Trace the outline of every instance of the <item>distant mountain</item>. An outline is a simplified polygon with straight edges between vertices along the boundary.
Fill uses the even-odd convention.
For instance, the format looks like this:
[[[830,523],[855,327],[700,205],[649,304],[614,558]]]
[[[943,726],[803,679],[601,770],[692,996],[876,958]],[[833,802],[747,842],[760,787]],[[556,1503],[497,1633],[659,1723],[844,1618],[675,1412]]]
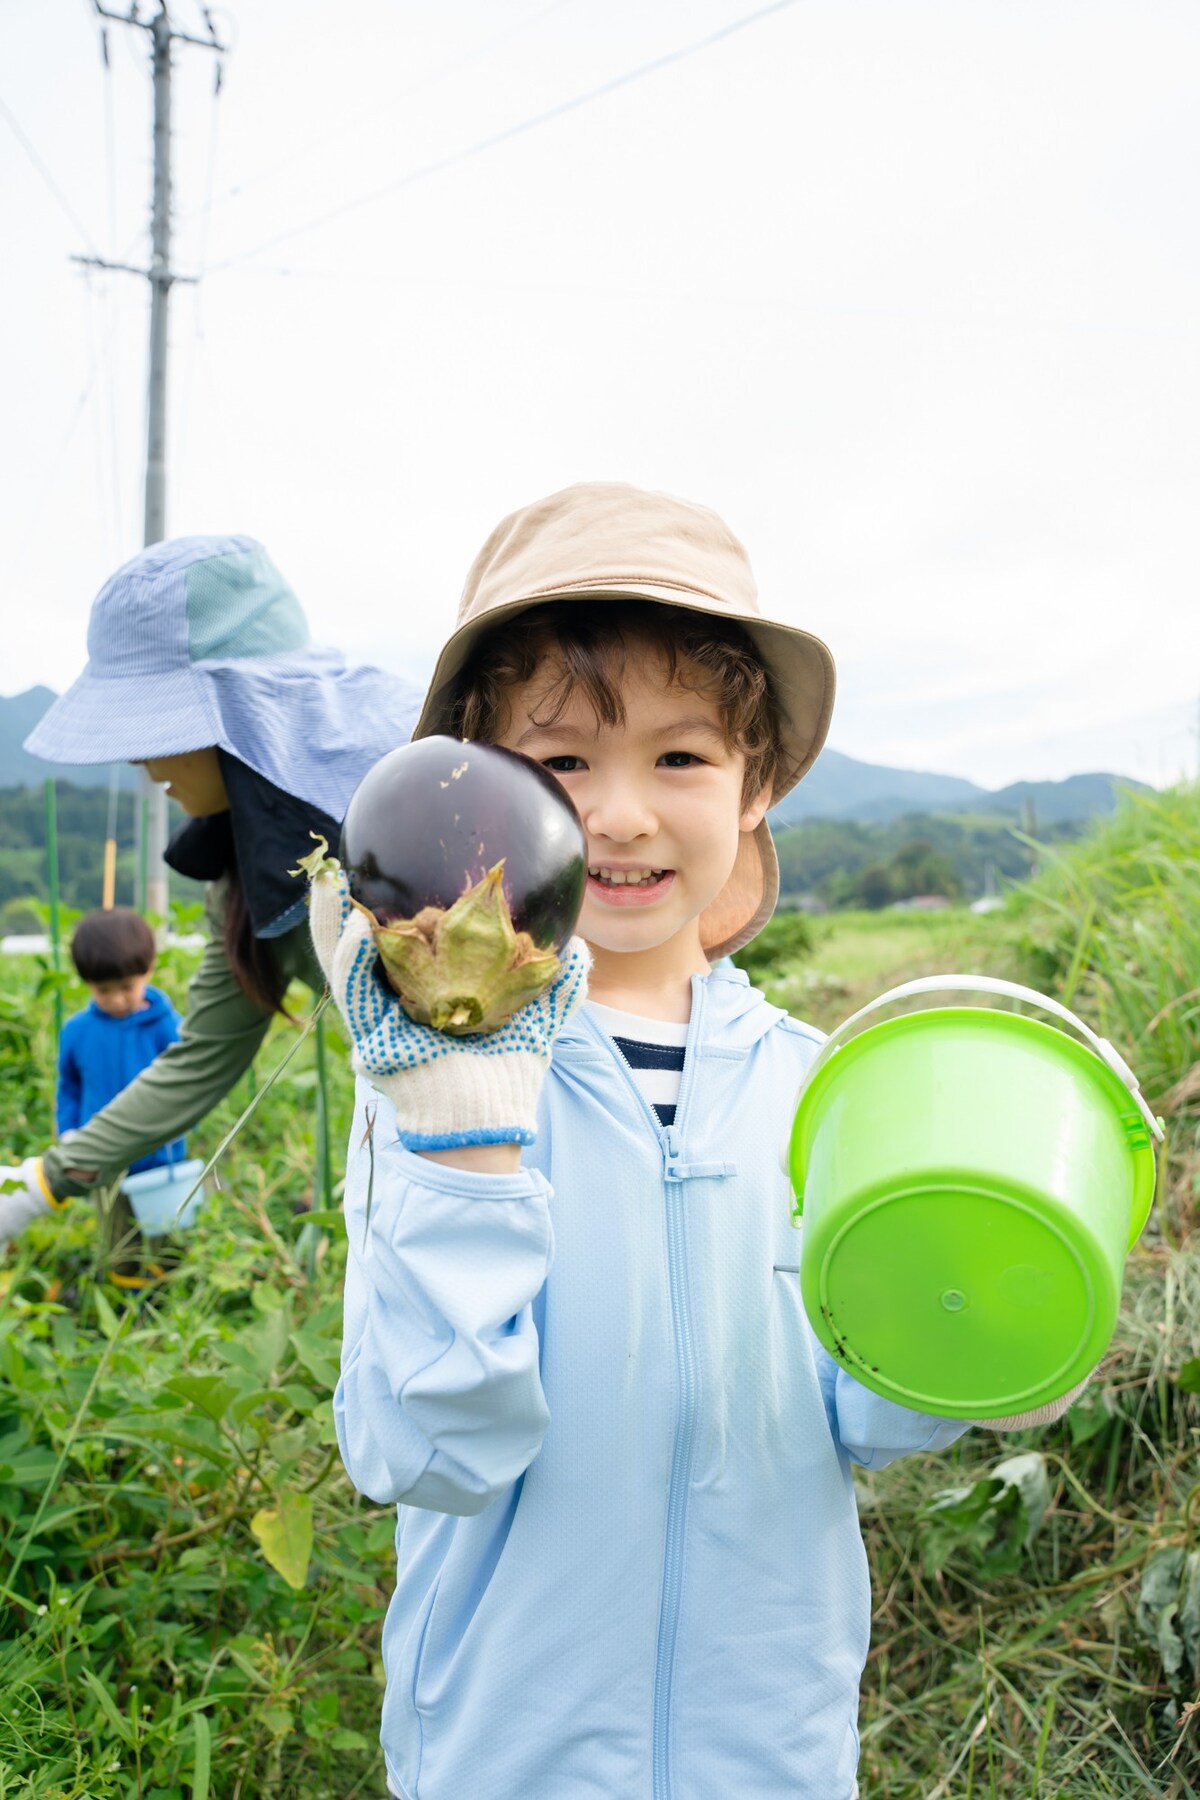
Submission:
[[[1071,823],[1113,810],[1118,788],[1144,791],[1142,784],[1106,773],[1076,775],[1062,781],[1022,782],[991,792],[963,778],[865,763],[827,747],[805,779],[769,815],[774,831],[812,819],[848,820],[884,824],[910,813],[943,814],[966,813],[1008,816],[1024,822],[1028,802],[1033,802],[1035,828]],[[0,700],[0,788],[35,786],[52,774],[79,787],[107,786],[109,765],[52,765],[30,756],[20,746],[57,696],[48,687],[40,686]],[[134,772],[127,765],[122,768],[121,787],[134,786]]]
[[[1000,815],[1024,824],[1032,801],[1034,829],[1073,823],[1114,811],[1118,790],[1147,791],[1142,783],[1108,773],[1081,774],[1058,781],[1016,783],[992,792],[962,778],[864,763],[827,748],[809,774],[769,815],[774,832],[814,818],[884,824],[911,813]]]
[[[1044,827],[1068,823],[1114,811],[1119,791],[1148,792],[1144,783],[1109,773],[1078,774],[1060,781],[1016,783],[983,796],[968,807],[957,807],[952,810],[1009,815],[1024,822],[1032,805],[1033,834]]]
[[[798,787],[773,809],[770,818],[774,830],[812,818],[888,820],[909,812],[939,812],[965,806],[987,796],[987,791],[964,779],[946,775],[905,770],[862,762],[827,747]]]
[[[37,686],[16,695],[0,698],[0,787],[22,787],[38,785],[52,775],[69,781],[77,787],[107,786],[109,779],[109,764],[63,765],[47,763],[24,752],[22,742],[58,696],[46,686]],[[132,789],[136,780],[135,772],[126,764],[122,769],[120,786]]]

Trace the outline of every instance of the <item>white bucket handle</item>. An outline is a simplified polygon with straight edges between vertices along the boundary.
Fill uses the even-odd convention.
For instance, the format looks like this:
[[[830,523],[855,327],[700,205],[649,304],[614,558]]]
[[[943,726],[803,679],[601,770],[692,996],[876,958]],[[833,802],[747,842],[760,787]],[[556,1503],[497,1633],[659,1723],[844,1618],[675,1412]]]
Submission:
[[[1075,1027],[1090,1047],[1119,1078],[1134,1098],[1153,1138],[1161,1144],[1165,1135],[1162,1124],[1151,1111],[1140,1090],[1136,1076],[1111,1043],[1099,1035],[1061,1003],[1030,988],[995,977],[951,974],[918,978],[894,988],[873,1000],[840,1024],[827,1038],[807,1072],[802,1088],[807,1087],[817,1072],[841,1046],[859,1022],[880,1008],[898,999],[925,993],[942,992],[980,992],[1023,1001],[1041,1008]]]

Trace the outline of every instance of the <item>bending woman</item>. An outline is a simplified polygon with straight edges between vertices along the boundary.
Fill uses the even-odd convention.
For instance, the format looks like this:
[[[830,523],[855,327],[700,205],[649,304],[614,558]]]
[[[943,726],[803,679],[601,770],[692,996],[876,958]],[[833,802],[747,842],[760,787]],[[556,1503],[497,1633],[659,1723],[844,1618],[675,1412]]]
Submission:
[[[348,667],[336,652],[312,646],[301,606],[258,542],[240,537],[187,537],[153,545],[109,579],[91,608],[86,669],[25,740],[31,753],[59,763],[141,763],[190,816],[167,846],[166,861],[179,873],[205,882],[211,940],[191,984],[180,1038],[76,1134],[0,1177],[0,1243],[74,1195],[115,1183],[131,1163],[190,1129],[228,1093],[253,1061],[292,979],[321,992],[325,983],[312,951],[306,920],[306,884],[289,875],[317,831],[335,843],[346,804],[363,774],[381,755],[409,739],[421,699],[418,689],[376,667]]]

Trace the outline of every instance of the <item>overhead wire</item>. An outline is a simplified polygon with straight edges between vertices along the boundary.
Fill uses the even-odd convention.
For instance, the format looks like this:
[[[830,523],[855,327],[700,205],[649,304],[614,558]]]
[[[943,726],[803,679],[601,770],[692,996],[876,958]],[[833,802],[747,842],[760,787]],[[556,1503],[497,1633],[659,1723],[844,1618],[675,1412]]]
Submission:
[[[349,129],[328,131],[310,138],[301,149],[234,183],[211,203],[219,207],[241,197],[282,171],[292,172],[305,161],[326,151],[330,145],[356,135],[385,113],[392,114],[398,103],[413,93],[424,93],[444,80],[483,58],[576,0],[553,0],[548,4],[485,41],[405,86],[391,92],[385,105],[358,117]],[[184,220],[193,215],[185,211],[179,217]]]
[[[74,404],[67,423],[53,454],[41,487],[26,516],[26,530],[13,555],[8,582],[11,587],[22,570],[27,556],[40,531],[42,511],[52,490],[62,463],[78,429],[83,413],[92,397],[105,346],[94,346],[83,386]]]
[[[773,0],[769,3],[703,37],[653,59],[565,101],[492,134],[467,147],[419,167],[375,189],[344,202],[305,223],[276,234],[249,249],[211,265],[210,275],[234,268],[271,249],[309,233],[432,176],[461,165],[497,147],[680,62],[796,4],[798,0]]]
[[[0,113],[46,186],[93,254],[99,254],[93,237],[31,141],[21,127],[4,100],[0,96]]]
[[[108,346],[105,365],[108,394],[110,481],[114,522],[115,552],[118,558],[125,546],[124,482],[122,468],[119,396],[123,388],[116,328],[119,309],[112,278],[105,280],[102,289],[102,304],[106,325],[105,340]],[[107,28],[101,27],[104,74],[103,78],[109,261],[124,260],[117,257],[117,220],[116,135],[113,72],[107,46]]]
[[[104,436],[104,404],[102,390],[97,397],[97,405],[92,408],[94,471],[97,516],[105,532],[108,559],[113,560],[113,553],[119,542],[119,534],[113,534],[113,514],[110,509],[109,470],[106,460]],[[90,361],[96,365],[98,374],[108,359],[99,347],[105,340],[105,333],[97,331],[96,321],[97,301],[91,269],[84,269],[84,299],[87,343]]]
[[[178,437],[178,449],[181,474],[186,462],[192,414],[192,402],[199,345],[203,342],[204,334],[201,311],[202,285],[207,264],[208,246],[215,181],[222,87],[222,65],[219,61],[211,98],[204,199],[200,212],[199,242],[196,275],[191,288],[193,330],[191,352],[183,389]],[[200,6],[208,28],[215,34],[207,6]]]

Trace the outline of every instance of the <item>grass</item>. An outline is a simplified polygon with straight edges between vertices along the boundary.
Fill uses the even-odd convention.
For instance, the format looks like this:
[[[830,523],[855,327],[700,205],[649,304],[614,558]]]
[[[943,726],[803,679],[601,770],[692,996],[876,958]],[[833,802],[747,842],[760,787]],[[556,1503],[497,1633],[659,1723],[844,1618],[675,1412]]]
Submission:
[[[297,1213],[314,1198],[316,1076],[310,1035],[237,1135],[222,1166],[222,1197],[195,1231],[182,1265],[143,1306],[126,1309],[96,1263],[96,1223],[86,1207],[31,1231],[0,1272],[0,1800],[373,1800],[381,1790],[379,1629],[393,1576],[392,1513],[359,1500],[339,1470],[330,1425],[345,1248],[336,1212]],[[1200,1167],[1200,797],[1189,792],[1130,803],[1105,830],[1059,857],[1000,914],[838,914],[766,936],[757,973],[772,995],[827,1029],[882,989],[919,974],[969,970],[1011,975],[1067,998],[1100,1025],[1139,1071],[1170,1124],[1155,1215],[1130,1263],[1117,1335],[1089,1391],[1058,1427],[1013,1438],[976,1430],[943,1456],[913,1458],[857,1481],[874,1593],[874,1631],[862,1697],[862,1800],[1200,1800]],[[46,1141],[52,1096],[47,969],[15,958],[2,966],[0,1076],[10,1100],[5,1151],[14,1160]],[[195,1154],[213,1150],[250,1097],[244,1087],[191,1138]],[[344,1053],[334,1046],[334,1145],[342,1142],[350,1104]],[[262,1062],[263,1076],[297,1043],[293,1027],[275,1027]],[[187,959],[171,955],[161,976],[178,993]]]
[[[220,1163],[220,1196],[206,1208],[178,1268],[134,1306],[104,1276],[95,1214],[85,1204],[31,1228],[0,1272],[0,1797],[24,1800],[348,1800],[381,1794],[379,1629],[394,1570],[394,1512],[362,1502],[341,1472],[332,1425],[345,1245],[337,1212],[317,1211],[314,1034],[280,1022],[261,1057],[259,1103]],[[7,1121],[10,1159],[41,1146],[49,1134],[52,1065],[46,1000],[55,978],[34,959],[5,959],[0,1017],[0,1080],[23,1100]],[[246,1082],[190,1137],[193,1154],[211,1155],[256,1094]],[[345,1141],[351,1094],[344,1050],[331,1054],[336,1141]],[[179,993],[189,958],[170,952],[157,977]],[[67,982],[68,1009],[81,998]]]
[[[803,972],[801,992],[787,996],[787,1004],[825,1031],[884,991],[921,976],[947,972],[1000,973],[1007,954],[1004,926],[998,914],[974,915],[965,907],[953,907],[941,912],[850,912],[827,915],[817,920],[812,961]]]

